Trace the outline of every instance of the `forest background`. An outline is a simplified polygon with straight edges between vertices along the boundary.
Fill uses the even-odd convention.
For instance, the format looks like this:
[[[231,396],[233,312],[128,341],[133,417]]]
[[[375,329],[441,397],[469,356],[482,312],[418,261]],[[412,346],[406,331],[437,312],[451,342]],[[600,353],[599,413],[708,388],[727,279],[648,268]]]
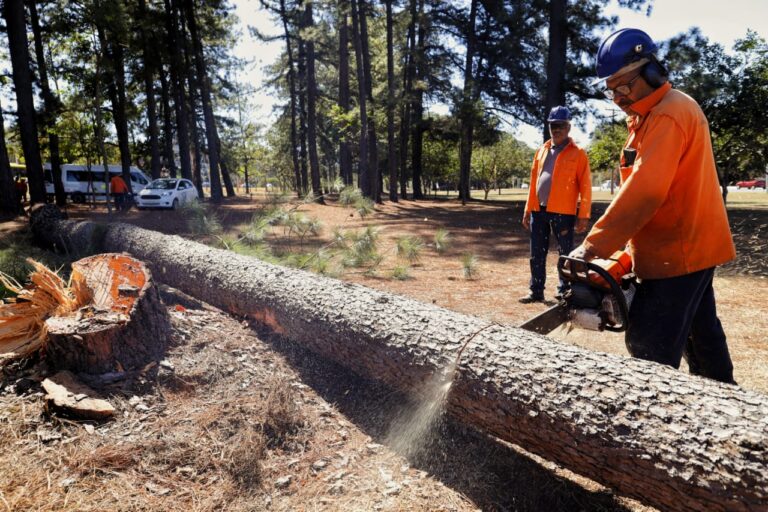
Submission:
[[[761,2],[738,2],[728,7],[675,2],[677,12],[669,11],[669,3],[650,0],[505,0],[438,1],[434,0],[245,1],[237,4],[205,0],[89,0],[74,2],[5,0],[3,4],[3,71],[0,80],[3,120],[0,159],[0,205],[13,208],[13,174],[26,172],[33,203],[46,200],[42,166],[49,161],[54,176],[62,163],[98,165],[120,162],[126,174],[130,165],[138,165],[154,177],[179,175],[194,180],[200,195],[217,203],[236,194],[237,187],[273,186],[322,199],[324,194],[352,184],[373,201],[420,198],[437,189],[455,189],[463,202],[472,198],[472,190],[519,186],[525,181],[536,141],[545,139],[544,120],[551,106],[567,103],[575,113],[576,135],[589,150],[596,184],[610,178],[625,132],[623,117],[589,84],[593,76],[593,57],[600,39],[620,25],[620,16],[637,21],[654,19],[654,9],[666,9],[668,14],[655,18],[664,32],[676,16],[680,31],[659,43],[673,83],[699,100],[710,122],[722,188],[738,180],[764,175],[768,156],[763,110],[768,101],[768,47],[764,34],[738,19],[760,20]],[[717,38],[737,37],[730,48],[691,24],[694,19],[711,20],[719,14]],[[258,41],[254,54],[243,55],[242,42]],[[64,204],[63,190],[56,190],[56,202]],[[251,79],[255,69],[263,73],[261,81]]]

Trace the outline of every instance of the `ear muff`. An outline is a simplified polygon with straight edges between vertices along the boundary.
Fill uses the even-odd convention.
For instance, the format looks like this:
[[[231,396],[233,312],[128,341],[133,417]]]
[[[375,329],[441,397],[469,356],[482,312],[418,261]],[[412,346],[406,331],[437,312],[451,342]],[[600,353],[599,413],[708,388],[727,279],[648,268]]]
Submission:
[[[653,88],[657,88],[663,85],[667,80],[668,72],[660,62],[654,56],[649,63],[644,66],[641,72],[644,80]]]

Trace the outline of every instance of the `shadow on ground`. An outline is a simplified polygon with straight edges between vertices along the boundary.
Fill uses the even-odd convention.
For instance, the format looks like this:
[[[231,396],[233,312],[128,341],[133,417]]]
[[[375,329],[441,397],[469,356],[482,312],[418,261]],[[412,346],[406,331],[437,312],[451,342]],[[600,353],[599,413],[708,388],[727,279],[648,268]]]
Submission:
[[[501,511],[563,511],[586,510],[622,511],[630,510],[608,491],[591,491],[572,481],[557,475],[543,466],[499,441],[465,426],[446,416],[434,426],[436,430],[417,454],[409,459],[409,464],[414,468],[426,471],[447,486],[464,495],[482,510]],[[284,356],[300,376],[303,382],[311,387],[377,443],[385,444],[391,420],[412,404],[409,398],[376,381],[366,379],[279,336],[254,327],[259,337]]]

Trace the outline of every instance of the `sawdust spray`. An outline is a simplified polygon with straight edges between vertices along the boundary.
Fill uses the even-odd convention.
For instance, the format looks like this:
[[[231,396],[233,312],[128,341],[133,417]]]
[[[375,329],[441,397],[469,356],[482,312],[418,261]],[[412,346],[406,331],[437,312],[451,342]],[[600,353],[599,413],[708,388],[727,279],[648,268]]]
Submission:
[[[466,347],[479,333],[495,324],[490,324],[475,332],[469,337],[458,352],[456,357],[445,367],[435,372],[422,388],[414,404],[404,409],[393,421],[385,438],[385,442],[395,451],[406,458],[414,458],[433,443],[440,434],[440,426],[444,418],[449,395],[461,358],[462,353]]]

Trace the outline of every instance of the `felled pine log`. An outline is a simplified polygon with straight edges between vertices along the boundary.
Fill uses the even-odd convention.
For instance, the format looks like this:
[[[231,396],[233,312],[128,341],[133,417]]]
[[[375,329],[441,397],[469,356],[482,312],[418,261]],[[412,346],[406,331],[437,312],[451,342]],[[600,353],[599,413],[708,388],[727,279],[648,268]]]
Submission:
[[[31,276],[31,284],[27,289],[1,275],[0,279],[17,294],[16,303],[0,304],[0,359],[22,357],[39,350],[44,353],[47,364],[52,368],[92,374],[139,369],[151,361],[162,358],[170,330],[170,324],[149,271],[143,263],[126,254],[98,254],[73,263],[70,282],[66,283],[57,275],[40,264],[32,261],[35,270]]]
[[[647,504],[666,510],[746,511],[768,509],[768,397],[733,386],[706,380],[648,362],[593,352],[562,344],[511,326],[489,325],[486,321],[413,300],[305,272],[279,267],[182,239],[118,223],[105,226],[56,220],[52,213],[37,235],[67,251],[88,247],[98,250],[128,251],[148,263],[159,280],[228,311],[258,319],[276,331],[353,370],[406,390],[416,390],[455,357],[463,342],[476,334],[463,353],[448,401],[449,411],[462,421],[517,445]]]

